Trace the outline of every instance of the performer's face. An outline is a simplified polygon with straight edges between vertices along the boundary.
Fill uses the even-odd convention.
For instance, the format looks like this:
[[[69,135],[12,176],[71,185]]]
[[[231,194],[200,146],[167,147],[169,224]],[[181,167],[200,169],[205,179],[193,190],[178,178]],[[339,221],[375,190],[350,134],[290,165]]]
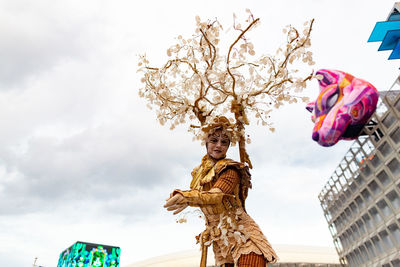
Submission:
[[[227,135],[223,134],[222,130],[217,130],[217,131],[208,137],[206,145],[207,145],[207,151],[208,155],[215,159],[220,159],[225,157],[230,144],[230,141]]]

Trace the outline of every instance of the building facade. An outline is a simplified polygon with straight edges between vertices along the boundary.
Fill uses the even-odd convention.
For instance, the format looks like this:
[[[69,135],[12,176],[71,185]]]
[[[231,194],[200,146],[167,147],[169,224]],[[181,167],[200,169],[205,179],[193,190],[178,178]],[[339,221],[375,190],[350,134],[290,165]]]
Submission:
[[[400,266],[400,94],[398,90],[382,92],[377,110],[371,119],[369,124],[363,128],[363,135],[356,139],[328,181],[319,195],[319,199],[339,256],[341,264],[351,266],[379,266],[388,267]]]

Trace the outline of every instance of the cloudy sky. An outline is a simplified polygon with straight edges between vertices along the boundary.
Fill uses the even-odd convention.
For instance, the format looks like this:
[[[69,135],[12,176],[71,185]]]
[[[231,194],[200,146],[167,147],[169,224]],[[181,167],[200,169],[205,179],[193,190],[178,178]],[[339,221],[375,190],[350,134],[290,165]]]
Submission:
[[[137,95],[141,80],[136,72],[138,55],[146,53],[152,62],[159,64],[167,59],[165,52],[179,34],[190,38],[195,26],[195,16],[219,20],[223,25],[232,26],[232,13],[243,14],[248,7],[262,24],[251,32],[256,51],[273,53],[285,40],[281,30],[285,25],[292,24],[301,28],[305,20],[316,18],[311,44],[316,64],[315,68],[331,68],[343,70],[371,82],[380,90],[387,90],[398,75],[398,61],[387,61],[388,52],[377,52],[378,43],[366,43],[376,21],[385,20],[394,2],[389,0],[373,1],[329,1],[325,0],[283,1],[190,1],[100,1],[0,0],[0,266],[15,267],[29,266],[37,256],[38,264],[48,267],[56,265],[60,252],[78,240],[120,246],[122,250],[121,267],[157,255],[196,248],[194,238],[203,228],[203,223],[195,214],[189,215],[187,224],[177,224],[174,217],[162,208],[164,200],[174,188],[188,188],[191,170],[199,161],[205,151],[182,126],[172,132],[155,121],[155,115]],[[272,244],[291,244],[321,246],[333,246],[331,238],[317,198],[318,194],[351,143],[343,142],[332,148],[322,148],[311,140],[312,122],[303,104],[284,107],[272,114],[276,132],[272,133],[263,128],[249,127],[253,143],[247,147],[253,162],[253,186],[247,204],[249,213],[257,221]],[[305,93],[312,98],[318,94],[317,82],[312,82]],[[236,148],[232,148],[230,156],[237,159]]]

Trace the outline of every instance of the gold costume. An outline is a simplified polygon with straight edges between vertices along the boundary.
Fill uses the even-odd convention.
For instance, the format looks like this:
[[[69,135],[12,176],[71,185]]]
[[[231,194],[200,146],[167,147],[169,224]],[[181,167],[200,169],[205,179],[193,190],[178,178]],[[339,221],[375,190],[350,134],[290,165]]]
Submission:
[[[186,203],[191,206],[200,207],[205,216],[206,226],[206,230],[201,233],[198,239],[202,246],[208,246],[213,245],[213,249],[217,266],[234,263],[237,266],[257,266],[261,266],[255,262],[259,262],[261,257],[262,267],[277,261],[277,257],[275,252],[261,231],[259,227],[249,215],[245,212],[245,200],[247,196],[248,189],[251,188],[250,175],[248,167],[241,163],[228,159],[220,159],[216,163],[207,155],[204,156],[200,165],[192,171],[192,182],[189,191],[175,190],[172,195],[179,194],[183,195]],[[241,256],[247,256],[240,259]],[[248,262],[243,264],[240,262]]]

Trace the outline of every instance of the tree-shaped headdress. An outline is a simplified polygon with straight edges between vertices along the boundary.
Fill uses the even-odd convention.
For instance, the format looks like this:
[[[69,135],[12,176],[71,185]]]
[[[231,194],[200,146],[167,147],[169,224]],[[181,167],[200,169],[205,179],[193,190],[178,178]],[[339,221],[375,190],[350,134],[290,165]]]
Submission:
[[[141,80],[145,86],[139,90],[139,95],[147,100],[150,108],[155,107],[158,120],[162,125],[169,124],[171,129],[182,123],[197,121],[189,124],[189,131],[193,132],[196,139],[201,139],[206,131],[222,116],[226,116],[231,134],[231,143],[239,143],[240,161],[246,163],[251,169],[252,165],[244,145],[251,141],[245,133],[245,126],[250,123],[248,115],[252,114],[260,124],[274,130],[270,121],[270,113],[274,108],[278,108],[286,102],[290,103],[297,102],[298,98],[292,94],[300,92],[306,87],[306,81],[313,77],[313,71],[309,71],[307,75],[295,67],[295,63],[313,65],[312,53],[308,50],[311,44],[310,37],[313,21],[306,22],[304,30],[300,32],[295,28],[289,25],[284,30],[287,36],[287,41],[283,48],[279,48],[275,56],[267,55],[255,56],[254,46],[245,35],[259,23],[259,18],[255,18],[250,11],[246,10],[249,15],[246,21],[247,26],[243,27],[237,22],[235,16],[233,28],[238,34],[228,47],[225,55],[220,49],[220,36],[222,27],[218,20],[202,22],[197,16],[195,33],[191,38],[185,39],[181,36],[177,36],[177,43],[167,50],[167,54],[170,59],[161,67],[151,67],[145,55],[140,56],[139,70],[143,75]],[[308,101],[304,96],[301,100]]]

